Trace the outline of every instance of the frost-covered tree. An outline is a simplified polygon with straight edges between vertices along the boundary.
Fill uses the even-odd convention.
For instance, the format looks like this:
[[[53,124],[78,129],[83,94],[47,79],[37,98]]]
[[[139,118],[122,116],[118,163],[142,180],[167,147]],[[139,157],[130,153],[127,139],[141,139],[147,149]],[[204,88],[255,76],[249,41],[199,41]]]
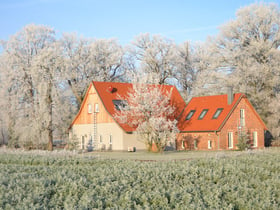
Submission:
[[[118,44],[117,40],[113,39],[98,39],[93,42],[90,47],[91,47],[91,57],[92,65],[95,70],[97,74],[95,79],[101,81],[115,81],[119,79],[124,76],[126,71],[123,67],[124,63],[124,51],[121,45]]]
[[[197,43],[193,46],[186,42],[185,43],[178,45],[177,48],[176,66],[177,72],[176,77],[178,81],[178,85],[182,92],[185,98],[186,99],[193,95],[201,95],[200,90],[203,90],[204,86],[209,86],[208,80],[206,79],[210,77],[206,75],[214,71],[210,71],[211,67],[211,62],[210,55],[207,50],[207,44]]]
[[[5,58],[5,64],[3,73],[6,81],[5,91],[8,97],[7,104],[8,102],[9,131],[10,135],[9,137],[11,141],[19,141],[20,144],[34,143],[38,146],[43,144],[40,134],[40,129],[37,121],[38,101],[39,92],[36,86],[37,81],[36,81],[35,76],[41,73],[35,68],[33,68],[34,59],[40,56],[41,51],[49,47],[55,40],[55,34],[54,30],[46,26],[30,24],[26,26],[20,31],[11,37],[8,41],[3,44],[3,55]]]
[[[68,84],[74,95],[77,103],[78,107],[81,105],[84,95],[89,83],[93,80],[100,81],[114,81],[118,79],[124,75],[125,71],[122,67],[123,63],[123,59],[124,53],[122,47],[118,44],[116,40],[107,40],[103,39],[97,40],[92,40],[78,37],[74,34],[65,34],[60,41],[62,50],[62,55],[64,59],[64,77],[66,84]]]
[[[120,111],[116,112],[116,119],[122,123],[126,123],[132,127],[136,128],[136,132],[139,136],[139,140],[143,141],[146,144],[148,151],[152,151],[152,148],[154,144],[158,152],[162,152],[167,145],[175,146],[175,138],[178,131],[177,126],[177,122],[174,118],[174,114],[175,108],[170,102],[170,98],[172,93],[172,87],[170,93],[161,85],[153,85],[141,84],[137,84],[133,84],[133,88],[127,94],[126,98],[120,98],[120,100],[124,100],[124,104],[120,107],[119,105]]]
[[[59,40],[61,47],[62,56],[64,59],[64,63],[63,78],[67,84],[70,88],[78,106],[79,107],[82,102],[85,90],[91,80],[93,80],[95,73],[91,64],[91,60],[90,56],[91,54],[90,45],[92,42],[91,40],[83,38],[79,38],[76,34],[63,34],[63,37]]]
[[[0,98],[3,100],[0,100],[0,145],[5,144],[7,143],[8,139],[8,116],[7,107],[8,103],[7,98],[8,100],[7,94],[7,90],[5,89],[6,85],[5,76],[5,60],[3,55],[1,53],[0,56]]]
[[[33,74],[34,82],[37,89],[38,111],[37,109],[36,117],[39,118],[36,123],[38,123],[40,127],[41,134],[41,138],[47,140],[48,144],[48,150],[53,150],[53,133],[55,125],[53,117],[54,115],[54,105],[57,105],[58,97],[62,97],[58,93],[58,87],[60,82],[60,78],[62,62],[56,43],[44,49],[40,53],[40,55],[35,58],[32,66],[33,70],[37,72],[36,74]],[[64,105],[59,104],[61,107],[56,106],[57,109],[62,110]]]
[[[138,61],[140,65],[139,75],[141,72],[157,74],[157,76],[159,79],[159,84],[164,84],[170,82],[174,79],[176,72],[176,67],[175,63],[176,55],[176,44],[172,41],[158,35],[151,36],[148,34],[142,34],[137,37],[133,43],[134,48],[132,53],[135,57],[137,63]]]
[[[237,11],[235,19],[222,26],[220,33],[217,37],[211,40],[212,45],[211,52],[213,66],[222,71],[226,77],[223,77],[226,84],[233,86],[235,91],[245,92],[248,97],[268,125],[269,121],[272,117],[272,112],[268,107],[279,92],[280,78],[280,53],[279,49],[280,43],[280,11],[276,4],[257,3],[242,8]]]
[[[270,110],[271,114],[267,124],[267,126],[271,129],[270,132],[274,135],[275,139],[280,139],[280,105],[280,92],[277,92],[275,97],[273,98],[269,104],[268,109]]]

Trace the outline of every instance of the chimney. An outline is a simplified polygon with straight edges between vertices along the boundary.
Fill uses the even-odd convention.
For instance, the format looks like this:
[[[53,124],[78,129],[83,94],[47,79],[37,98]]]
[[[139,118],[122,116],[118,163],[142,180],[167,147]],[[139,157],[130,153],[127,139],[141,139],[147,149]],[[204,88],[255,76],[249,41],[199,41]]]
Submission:
[[[110,85],[107,89],[108,92],[113,93],[114,88]]]
[[[233,91],[233,87],[232,86],[228,86],[227,89],[227,99],[228,105],[231,105],[233,101],[234,97]]]

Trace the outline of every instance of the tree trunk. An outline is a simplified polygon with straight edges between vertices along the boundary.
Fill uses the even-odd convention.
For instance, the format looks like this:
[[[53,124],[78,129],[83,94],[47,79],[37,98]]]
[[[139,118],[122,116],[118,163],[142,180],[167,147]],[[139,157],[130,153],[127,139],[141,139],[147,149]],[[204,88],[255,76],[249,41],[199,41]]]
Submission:
[[[53,80],[51,72],[49,72],[50,75],[47,90],[47,103],[49,119],[47,127],[48,135],[48,145],[47,149],[50,151],[54,150],[53,149],[53,117],[52,119],[53,111],[53,107],[52,105],[53,101],[52,94]],[[49,68],[48,70],[50,71]]]

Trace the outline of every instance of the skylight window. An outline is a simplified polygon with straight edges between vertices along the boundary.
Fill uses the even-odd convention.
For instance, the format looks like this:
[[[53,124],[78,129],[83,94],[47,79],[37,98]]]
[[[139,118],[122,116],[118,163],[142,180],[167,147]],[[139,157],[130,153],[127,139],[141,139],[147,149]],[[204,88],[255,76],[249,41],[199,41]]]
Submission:
[[[218,108],[213,116],[213,119],[217,119],[223,110],[223,108]]]
[[[208,111],[208,109],[203,109],[198,118],[200,120],[202,120],[204,118]]]
[[[116,110],[120,111],[124,109],[124,108],[128,106],[128,102],[125,100],[112,100],[112,101],[114,105]]]
[[[190,120],[192,116],[193,116],[196,110],[191,110],[188,114],[186,118],[186,120]]]

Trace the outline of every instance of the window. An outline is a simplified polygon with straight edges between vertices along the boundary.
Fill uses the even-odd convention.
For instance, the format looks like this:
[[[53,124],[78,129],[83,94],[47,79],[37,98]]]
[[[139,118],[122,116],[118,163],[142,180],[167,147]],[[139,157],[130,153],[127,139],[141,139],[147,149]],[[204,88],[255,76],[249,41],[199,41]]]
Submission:
[[[258,138],[257,131],[254,131],[253,134],[253,147],[257,147],[258,145]]]
[[[197,149],[197,140],[194,140],[194,149]]]
[[[91,145],[93,144],[93,139],[91,134],[90,133],[89,140],[88,144]]]
[[[208,140],[208,149],[212,149],[212,141],[210,140]]]
[[[233,148],[233,132],[229,132],[228,135],[228,148],[231,148],[229,149]]]
[[[204,118],[208,111],[208,109],[203,109],[201,113],[200,114],[198,119],[201,120]]]
[[[112,101],[114,105],[116,110],[120,111],[126,107],[128,106],[128,102],[125,100],[112,100]]]
[[[184,147],[185,142],[186,141],[182,140],[181,147],[183,149],[185,149],[185,145]]]
[[[213,119],[217,119],[222,112],[223,110],[223,108],[218,108],[213,116]]]
[[[110,135],[109,138],[109,144],[112,145],[112,135]]]
[[[102,136],[101,134],[99,137],[99,141],[101,145],[103,141]]]
[[[191,110],[188,114],[185,120],[190,120],[191,118],[194,114],[196,110]]]
[[[244,109],[240,109],[240,125],[241,127],[245,126],[245,110]]]
[[[85,146],[85,138],[86,137],[82,136],[81,147],[82,150],[84,150]]]
[[[95,112],[98,113],[99,111],[99,104],[97,102],[95,105]]]
[[[92,113],[92,105],[90,104],[88,104],[88,113]]]

